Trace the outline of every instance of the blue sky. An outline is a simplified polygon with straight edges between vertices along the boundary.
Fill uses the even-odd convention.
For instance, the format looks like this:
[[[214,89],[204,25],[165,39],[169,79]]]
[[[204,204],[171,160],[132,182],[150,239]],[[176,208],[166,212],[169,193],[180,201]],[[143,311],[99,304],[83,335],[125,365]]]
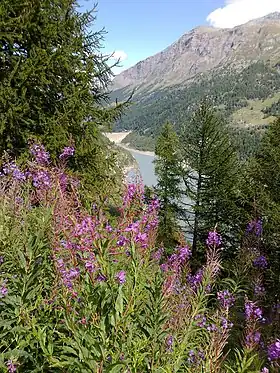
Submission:
[[[199,25],[205,25],[210,24],[215,27],[231,27],[245,22],[251,19],[262,16],[274,11],[280,11],[280,0],[158,0],[99,0],[98,5],[97,21],[95,27],[96,30],[100,28],[105,27],[108,33],[105,37],[104,44],[104,52],[109,53],[116,51],[116,56],[120,56],[122,60],[121,63],[122,67],[114,69],[115,74],[154,54],[164,49],[175,41],[186,32]],[[95,0],[78,0],[83,9],[91,8],[95,5]]]

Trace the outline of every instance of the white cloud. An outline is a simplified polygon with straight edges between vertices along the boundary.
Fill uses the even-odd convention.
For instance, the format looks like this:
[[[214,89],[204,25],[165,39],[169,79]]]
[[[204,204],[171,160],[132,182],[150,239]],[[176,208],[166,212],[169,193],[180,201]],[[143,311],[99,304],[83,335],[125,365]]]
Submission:
[[[123,51],[122,50],[118,50],[112,53],[112,58],[117,61],[119,60],[121,62],[127,59],[128,58],[127,54]]]
[[[225,5],[222,7],[215,10],[210,14],[208,15],[207,20],[212,26],[220,28],[230,28],[247,22],[250,20],[265,16],[270,13],[276,12],[280,12],[280,0],[225,0]]]

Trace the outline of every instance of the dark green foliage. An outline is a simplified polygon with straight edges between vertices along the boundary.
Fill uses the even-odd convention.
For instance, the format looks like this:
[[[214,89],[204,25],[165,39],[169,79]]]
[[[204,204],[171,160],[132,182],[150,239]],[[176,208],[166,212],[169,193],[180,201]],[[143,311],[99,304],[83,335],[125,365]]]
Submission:
[[[259,149],[262,137],[264,133],[267,126],[254,126],[252,127],[232,127],[230,133],[231,139],[234,144],[238,154],[238,156],[241,161],[245,161],[250,159],[256,154]]]
[[[252,163],[251,172],[253,181],[252,183],[254,190],[254,198],[257,211],[259,215],[263,217],[264,223],[264,243],[266,251],[269,256],[271,265],[271,293],[279,296],[280,280],[280,236],[279,232],[280,218],[280,196],[279,192],[280,188],[280,117],[269,126],[269,127],[263,138],[260,150],[256,156],[256,160]]]
[[[100,188],[100,181],[106,178],[106,183],[111,178],[114,159],[110,156],[104,161],[109,152],[99,130],[100,125],[108,125],[120,114],[120,108],[103,108],[108,96],[105,90],[111,76],[111,71],[107,64],[108,58],[101,55],[100,50],[103,32],[90,31],[89,27],[95,24],[95,12],[78,13],[77,0],[2,0],[0,6],[0,154],[7,150],[15,156],[19,156],[26,151],[30,137],[40,138],[54,158],[63,147],[73,142],[76,149],[75,156],[70,165],[73,170],[86,177],[88,185]]]
[[[160,202],[160,214],[159,212],[160,221],[158,233],[158,240],[159,244],[163,243],[165,247],[171,248],[176,245],[176,231],[178,231],[177,221],[181,213],[181,209],[179,206],[179,201],[181,197],[181,164],[179,154],[179,140],[175,132],[173,127],[170,123],[166,123],[163,127],[160,135],[157,140],[155,152],[156,156],[155,163],[155,172],[158,180],[156,188],[156,193]]]
[[[185,193],[190,200],[194,201],[193,218],[191,222],[191,226],[193,231],[193,250],[196,251],[199,243],[203,243],[206,235],[208,231],[213,229],[217,225],[218,229],[222,234],[225,241],[233,234],[236,229],[236,220],[238,216],[238,210],[236,205],[238,174],[239,170],[237,157],[233,146],[231,143],[226,124],[209,105],[207,102],[203,102],[196,111],[190,124],[186,125],[181,136],[181,142],[182,156],[185,167],[184,175]]]
[[[280,116],[280,100],[276,101],[278,102],[273,103],[270,107],[265,107],[267,108],[263,109],[263,113],[264,113],[268,116]]]
[[[145,151],[154,151],[155,149],[155,139],[151,136],[144,136],[146,135],[141,133],[135,132],[131,132],[122,142],[129,145],[132,148]]]

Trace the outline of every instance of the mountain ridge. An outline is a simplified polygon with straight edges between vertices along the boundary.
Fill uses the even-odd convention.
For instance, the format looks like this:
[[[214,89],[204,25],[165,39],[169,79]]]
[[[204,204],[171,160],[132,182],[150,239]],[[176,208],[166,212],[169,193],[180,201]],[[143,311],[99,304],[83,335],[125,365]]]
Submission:
[[[139,62],[135,65],[116,76],[113,81],[111,89],[115,91],[124,89],[130,91],[137,89],[141,91],[145,90],[151,91],[179,84],[185,84],[196,76],[227,65],[228,68],[239,69],[248,66],[250,63],[261,60],[268,61],[273,65],[277,62],[280,55],[280,13],[276,12],[263,17],[248,22],[242,25],[231,28],[216,28],[209,26],[199,26],[185,33],[176,41],[162,51]]]

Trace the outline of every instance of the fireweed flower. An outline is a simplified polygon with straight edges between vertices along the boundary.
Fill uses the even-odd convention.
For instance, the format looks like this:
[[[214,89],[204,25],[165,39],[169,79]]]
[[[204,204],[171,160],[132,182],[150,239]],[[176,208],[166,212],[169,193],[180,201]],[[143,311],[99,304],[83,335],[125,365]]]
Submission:
[[[38,171],[34,172],[32,176],[33,180],[33,184],[37,189],[41,189],[45,190],[50,188],[51,186],[51,178],[49,172],[48,172],[44,170],[36,170]]]
[[[261,370],[261,372],[259,373],[269,373],[269,369],[265,367]]]
[[[276,341],[268,346],[268,351],[267,349],[268,355],[269,362],[270,361],[274,361],[280,359],[280,339],[277,339]]]
[[[205,316],[203,315],[198,314],[195,318],[196,322],[196,325],[200,327],[200,328],[204,328],[206,326],[206,322],[207,320]]]
[[[31,155],[32,154],[35,158],[36,162],[41,165],[48,165],[50,162],[50,157],[49,153],[45,150],[44,146],[39,144],[33,144],[30,148]]]
[[[161,248],[159,249],[152,254],[152,259],[158,262],[160,261],[162,256],[164,252],[164,248]]]
[[[181,262],[182,263],[189,259],[190,259],[190,258],[192,254],[190,248],[187,246],[179,248],[178,247],[177,252],[178,258]]]
[[[139,231],[140,226],[140,222],[138,220],[137,222],[129,224],[129,225],[126,229],[125,227],[125,232],[131,232],[138,233]]]
[[[262,312],[261,308],[257,307],[255,303],[251,301],[246,301],[245,306],[245,316],[247,320],[251,319],[256,320],[261,320],[262,318]]]
[[[232,307],[235,301],[235,299],[233,295],[227,290],[224,290],[217,293],[217,299],[218,299],[221,306],[221,307],[226,309]]]
[[[5,284],[3,284],[0,288],[0,298],[4,298],[8,293],[8,290]]]
[[[117,273],[115,277],[116,277],[116,279],[119,283],[120,284],[122,285],[123,284],[126,282],[126,272],[122,270],[121,271]]]
[[[172,352],[173,338],[173,336],[171,335],[169,335],[166,340],[167,351]]]
[[[261,333],[258,331],[253,331],[255,332],[250,332],[247,336],[246,334],[245,341],[246,347],[248,347],[249,348],[255,346],[253,345],[258,345],[260,342],[261,337]]]
[[[21,171],[15,163],[14,161],[12,162],[10,162],[4,165],[3,170],[4,174],[6,175],[10,175],[16,180],[21,182],[26,180],[26,176],[24,172]]]
[[[8,371],[9,373],[13,373],[16,372],[17,368],[16,364],[15,363],[14,364],[12,360],[8,360],[6,364],[8,369]]]
[[[207,237],[206,243],[208,247],[213,246],[217,247],[221,245],[222,242],[221,237],[216,231],[210,231],[208,234],[208,239]]]
[[[207,331],[212,332],[217,332],[218,330],[218,329],[217,325],[213,324],[210,325],[206,327]]]
[[[66,147],[65,147],[59,157],[61,159],[66,159],[71,156],[73,156],[75,151],[74,147],[70,146]]]
[[[198,286],[202,283],[203,275],[203,271],[204,270],[200,269],[194,275],[190,274],[187,275],[187,280],[190,285],[191,288],[195,291],[197,290]]]
[[[125,237],[121,235],[121,237],[120,235],[117,241],[117,245],[121,247],[125,245],[128,241],[129,240]]]
[[[262,234],[262,229],[263,231],[262,224],[262,220],[260,219],[256,220],[253,220],[248,223],[246,230],[246,234],[253,233],[258,237]]]
[[[85,263],[85,267],[87,271],[87,272],[92,273],[94,272],[96,268],[95,269],[95,265],[92,261],[88,261]]]
[[[222,316],[221,319],[221,324],[222,330],[227,330],[232,328],[233,327],[233,323],[231,322],[226,318]]]
[[[153,199],[149,202],[148,213],[149,211],[149,213],[155,210],[158,210],[160,206],[160,204],[159,199],[155,198]]]
[[[166,263],[164,263],[160,265],[160,270],[161,268],[162,272],[167,272],[169,268],[168,264]]]
[[[254,287],[254,295],[258,297],[261,297],[265,295],[265,287],[260,284],[256,284]]]
[[[255,267],[259,269],[266,269],[268,267],[268,263],[266,258],[264,258],[266,257],[262,255],[258,257],[253,261],[254,268]]]
[[[103,282],[107,281],[107,280],[106,276],[101,273],[96,277],[96,280],[99,282]]]
[[[148,246],[147,243],[148,237],[147,233],[143,233],[139,232],[135,238],[135,242],[140,244],[143,248],[146,248]]]

